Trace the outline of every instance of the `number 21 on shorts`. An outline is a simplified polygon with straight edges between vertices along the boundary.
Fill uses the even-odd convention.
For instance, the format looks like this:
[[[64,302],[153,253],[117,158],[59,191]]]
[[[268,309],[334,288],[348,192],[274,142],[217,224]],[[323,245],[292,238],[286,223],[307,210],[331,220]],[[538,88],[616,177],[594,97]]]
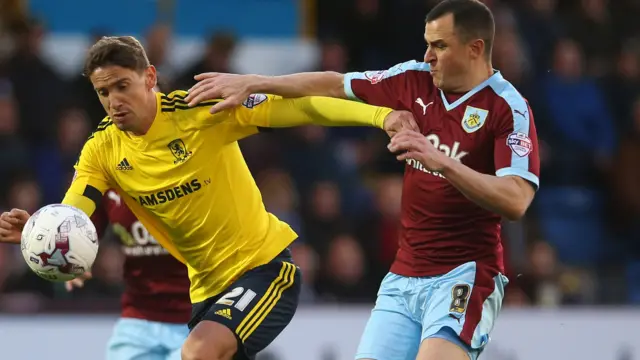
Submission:
[[[458,284],[453,287],[451,292],[452,300],[450,305],[449,312],[454,313],[463,314],[466,310],[471,292],[471,287],[467,284]]]
[[[217,304],[229,306],[233,306],[240,311],[244,311],[246,308],[257,295],[253,290],[247,289],[246,290],[242,287],[236,287],[218,299]],[[235,299],[239,297],[242,296],[236,301]]]

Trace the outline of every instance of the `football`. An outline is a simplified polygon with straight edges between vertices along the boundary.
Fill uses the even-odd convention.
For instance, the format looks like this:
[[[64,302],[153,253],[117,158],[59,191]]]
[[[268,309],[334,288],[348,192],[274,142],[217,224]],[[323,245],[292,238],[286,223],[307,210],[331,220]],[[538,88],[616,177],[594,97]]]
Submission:
[[[71,280],[91,269],[96,257],[98,249],[98,237],[96,229],[89,217],[81,210],[68,205],[58,204],[52,204],[41,208],[32,215],[24,226],[21,236],[21,252],[28,266],[39,276],[49,281],[60,282]]]

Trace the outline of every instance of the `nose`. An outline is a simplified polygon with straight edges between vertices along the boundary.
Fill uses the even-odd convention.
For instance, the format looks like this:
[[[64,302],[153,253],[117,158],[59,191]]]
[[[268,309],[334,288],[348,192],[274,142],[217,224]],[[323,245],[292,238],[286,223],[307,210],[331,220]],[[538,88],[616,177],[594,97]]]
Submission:
[[[122,100],[119,96],[110,94],[108,98],[110,108],[116,111],[118,111],[121,107],[123,105],[123,101]]]
[[[436,60],[435,54],[431,47],[428,47],[424,55],[424,62],[426,63],[430,63]]]

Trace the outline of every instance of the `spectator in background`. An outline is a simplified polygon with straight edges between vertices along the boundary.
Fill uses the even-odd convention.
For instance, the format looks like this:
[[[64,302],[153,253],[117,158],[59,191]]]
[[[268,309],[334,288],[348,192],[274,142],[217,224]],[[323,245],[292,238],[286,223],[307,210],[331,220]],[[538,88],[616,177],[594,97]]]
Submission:
[[[300,268],[303,280],[300,297],[300,302],[304,304],[309,304],[319,302],[317,291],[316,291],[318,272],[320,268],[319,257],[313,248],[298,239],[291,248],[292,252],[292,256],[297,266]]]
[[[346,44],[346,50],[351,61],[351,68],[364,70],[388,68],[386,59],[385,46],[391,40],[389,37],[389,30],[384,18],[382,1],[378,0],[355,0],[350,3],[351,7],[348,12],[347,20],[343,28]],[[344,72],[346,71],[334,70]]]
[[[615,54],[619,49],[619,40],[620,36],[616,29],[616,25],[612,20],[609,0],[580,0],[580,7],[579,11],[573,12],[569,22],[570,36],[578,41],[581,48],[590,55],[585,64],[585,72],[594,77],[600,77],[606,75],[611,67],[611,54]]]
[[[272,169],[260,173],[257,179],[257,183],[261,192],[266,209],[277,217],[291,226],[294,231],[299,234],[299,239],[305,239],[302,220],[297,211],[299,199],[294,186],[293,181],[287,173],[279,169]]]
[[[576,264],[597,263],[603,254],[600,250],[606,240],[604,217],[605,180],[611,165],[612,156],[616,146],[615,128],[602,93],[593,79],[583,73],[584,59],[578,44],[568,39],[563,39],[554,48],[554,70],[544,80],[544,100],[548,108],[550,124],[547,133],[541,135],[548,147],[549,155],[545,156],[541,166],[542,179],[544,183],[537,195],[538,215],[544,236],[556,249],[561,260]]]
[[[168,55],[168,49],[171,45],[172,30],[171,27],[165,24],[156,24],[147,31],[144,44],[150,63],[154,65],[157,68],[159,81],[158,81],[161,91],[172,91],[169,86],[172,82],[175,75],[174,70],[169,62]]]
[[[19,313],[26,313],[35,312],[43,308],[45,299],[53,297],[53,287],[52,283],[40,278],[29,270],[26,264],[22,261],[22,257],[19,253],[19,249],[12,245],[8,245],[2,244],[0,248],[0,312]]]
[[[622,49],[613,62],[615,66],[603,84],[603,88],[608,97],[609,103],[615,117],[615,121],[616,131],[620,134],[624,134],[631,126],[632,120],[635,117],[632,110],[632,105],[640,91],[640,65],[639,63],[640,45],[637,40],[627,40]]]
[[[348,51],[342,43],[334,40],[325,41],[321,44],[320,55],[320,62],[319,71],[333,71],[341,73],[347,73],[349,68],[348,66],[349,58]]]
[[[65,85],[51,67],[41,59],[40,54],[41,45],[45,30],[42,24],[33,19],[18,25],[16,31],[17,45],[16,52],[9,62],[7,68],[9,79],[13,84],[15,97],[17,101],[19,113],[21,118],[20,127],[20,132],[35,143],[49,139],[55,128],[55,122],[50,118],[60,110],[59,106],[63,100]]]
[[[519,29],[523,38],[528,45],[531,63],[534,67],[535,74],[541,75],[546,73],[551,65],[552,48],[564,33],[563,22],[558,16],[557,9],[557,0],[529,0],[517,5],[518,11],[518,19]],[[497,31],[498,34],[502,31]]]
[[[371,274],[379,281],[386,274],[394,259],[399,246],[398,242],[400,230],[400,217],[403,179],[401,175],[387,175],[381,177],[375,181],[375,208],[360,223],[361,228],[358,233],[363,242],[367,257],[372,260],[369,266],[371,269]]]
[[[365,255],[358,241],[351,234],[345,233],[336,236],[330,240],[329,247],[325,258],[324,272],[318,286],[321,293],[325,301],[342,303],[357,302],[371,302],[375,300],[376,288],[367,272]]]
[[[72,78],[68,86],[67,98],[65,100],[65,106],[84,110],[89,121],[92,127],[97,126],[100,121],[107,115],[90,81],[79,70],[76,76]],[[105,32],[97,30],[90,37],[90,45],[92,45],[104,36]]]
[[[583,71],[584,59],[578,44],[565,38],[557,44],[554,51],[554,69],[544,81],[545,102],[549,110],[553,127],[557,134],[557,140],[554,145],[553,157],[564,162],[553,169],[554,178],[547,176],[547,184],[551,179],[554,185],[575,185],[601,189],[602,172],[609,169],[612,154],[616,146],[616,136],[611,115],[608,110],[603,94],[593,79],[585,75]]]
[[[39,209],[42,203],[42,191],[36,179],[28,173],[19,173],[14,175],[8,183],[7,190],[7,208],[11,209],[14,208],[23,209],[29,213],[32,214]]]
[[[494,59],[493,64],[496,69],[500,70],[505,79],[506,79],[519,89],[519,90],[532,104],[532,98],[537,92],[534,88],[531,67],[527,53],[515,28],[511,28],[497,33],[494,42]]]
[[[29,144],[24,141],[18,132],[19,122],[19,116],[15,100],[13,96],[12,84],[6,79],[0,78],[0,163],[2,166],[0,169],[0,178],[6,178],[11,174],[19,170],[29,166]]]
[[[85,112],[78,108],[69,108],[62,112],[57,124],[56,138],[52,141],[44,142],[32,148],[34,152],[34,162],[39,182],[42,186],[45,203],[56,203],[60,202],[71,181],[74,171],[74,167],[84,143],[88,137],[92,128]]]
[[[339,188],[335,183],[328,181],[323,181],[315,184],[309,194],[309,201],[306,205],[307,210],[304,218],[306,234],[305,242],[312,246],[318,253],[325,254],[328,250],[329,239],[335,236],[336,233],[345,231],[349,229],[349,220],[341,213],[341,196]]]
[[[632,123],[623,134],[623,138],[620,145],[614,167],[617,169],[615,178],[613,176],[613,191],[617,206],[616,217],[621,228],[625,230],[630,241],[627,247],[632,251],[627,254],[636,259],[640,259],[640,96],[637,96],[636,100],[633,105],[632,119]]]
[[[233,72],[231,61],[233,55],[236,49],[237,43],[236,37],[231,32],[219,32],[212,35],[210,39],[202,59],[182,73],[175,81],[174,89],[189,89],[195,82],[193,78],[195,75],[206,72],[222,72],[229,73]]]

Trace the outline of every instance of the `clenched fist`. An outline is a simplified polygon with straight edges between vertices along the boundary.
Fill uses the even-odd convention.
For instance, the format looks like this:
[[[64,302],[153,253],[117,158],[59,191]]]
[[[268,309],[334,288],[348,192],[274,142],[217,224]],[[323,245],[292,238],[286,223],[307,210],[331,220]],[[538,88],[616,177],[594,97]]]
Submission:
[[[24,226],[30,217],[29,213],[20,209],[12,209],[11,211],[2,213],[0,216],[0,243],[8,243],[19,244],[21,240],[21,233]]]

